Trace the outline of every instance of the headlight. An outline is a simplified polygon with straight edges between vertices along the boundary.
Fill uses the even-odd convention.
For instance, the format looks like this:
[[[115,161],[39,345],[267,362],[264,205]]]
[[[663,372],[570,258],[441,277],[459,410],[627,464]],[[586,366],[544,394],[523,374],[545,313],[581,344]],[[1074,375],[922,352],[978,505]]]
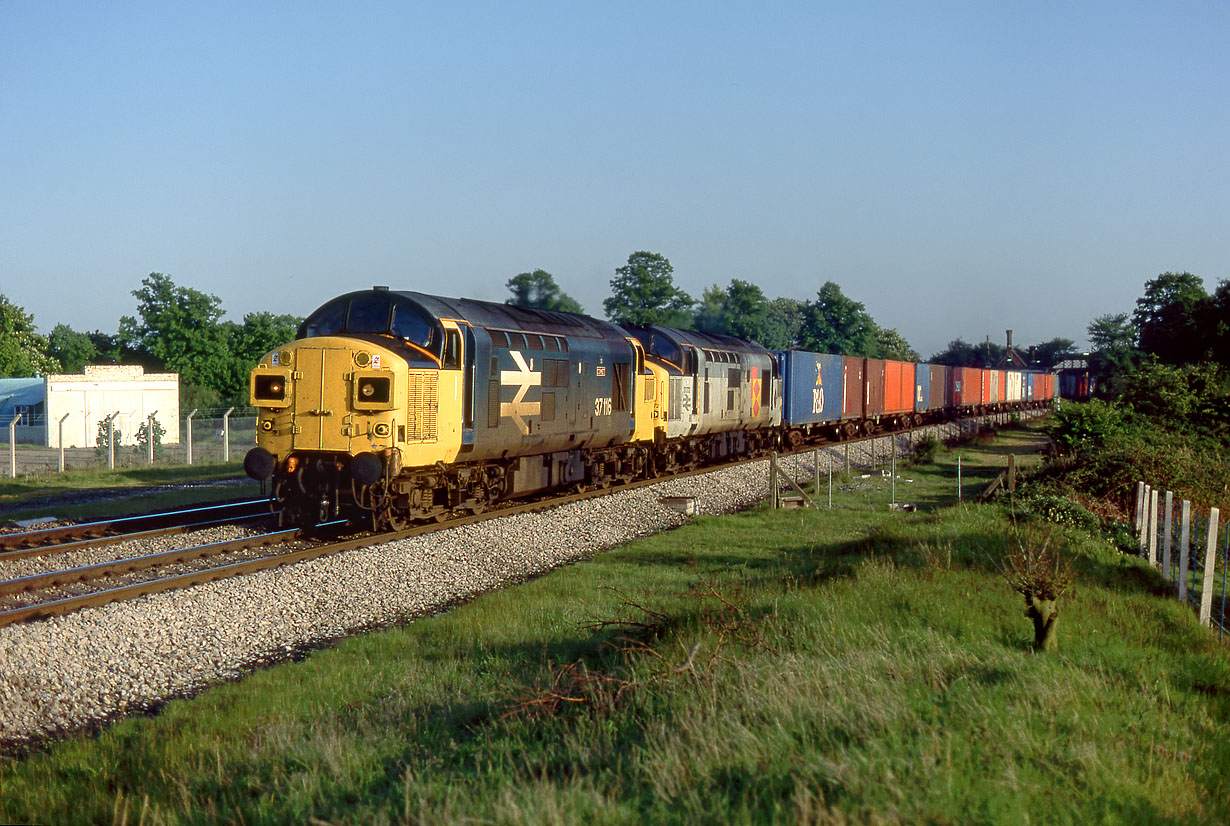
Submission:
[[[393,376],[387,371],[358,372],[353,378],[353,406],[359,410],[387,410],[392,408],[392,392]]]
[[[373,403],[387,403],[391,396],[391,383],[389,378],[361,378],[358,384],[358,394],[361,401]]]
[[[284,377],[280,375],[259,375],[255,378],[254,387],[254,395],[257,400],[282,401],[286,399],[286,383]]]

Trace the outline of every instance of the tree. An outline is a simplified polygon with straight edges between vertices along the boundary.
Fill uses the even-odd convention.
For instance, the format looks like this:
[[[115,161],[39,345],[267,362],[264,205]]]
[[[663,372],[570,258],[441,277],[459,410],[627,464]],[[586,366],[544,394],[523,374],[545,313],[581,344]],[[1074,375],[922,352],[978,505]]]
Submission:
[[[138,300],[139,321],[129,315],[120,319],[119,342],[158,368],[181,373],[181,385],[205,387],[222,398],[230,398],[235,392],[233,359],[229,330],[219,322],[224,314],[218,298],[193,289],[176,286],[170,277],[161,273],[152,273],[142,281],[143,288],[132,292]]]
[[[772,331],[769,322],[769,303],[763,292],[757,285],[735,278],[725,290],[716,285],[706,290],[695,316],[694,323],[696,329],[711,333],[731,335],[765,344],[765,340],[771,337]]]
[[[513,295],[504,303],[520,307],[572,313],[583,313],[583,308],[576,300],[561,291],[551,274],[541,269],[537,269],[531,272],[520,273],[509,280],[506,284]]]
[[[243,405],[248,403],[248,376],[255,364],[267,353],[293,340],[303,319],[292,315],[277,315],[267,312],[258,312],[245,315],[241,326],[227,321],[223,326],[227,330],[231,355],[231,377],[228,382],[229,394],[218,393],[216,402],[210,403],[210,396],[196,398],[206,403],[193,405],[208,407],[223,403]]]
[[[1207,309],[1208,318],[1203,326],[1207,330],[1212,342],[1211,348],[1213,357],[1224,366],[1230,366],[1230,280],[1222,279],[1219,283],[1211,299]]]
[[[799,346],[803,349],[826,353],[853,355],[867,355],[875,352],[877,326],[865,310],[864,305],[845,296],[838,285],[828,280],[817,293],[816,300],[806,305],[799,335]]]
[[[48,337],[48,354],[59,361],[62,371],[69,373],[80,373],[85,365],[93,363],[101,357],[97,347],[89,334],[74,331],[66,324],[57,324]]]
[[[696,308],[693,324],[694,329],[707,333],[718,334],[729,334],[725,309],[727,293],[718,284],[714,284],[710,287],[706,288]]]
[[[1206,317],[1211,300],[1204,288],[1202,279],[1187,272],[1177,273],[1165,272],[1145,284],[1145,295],[1137,300],[1133,317],[1138,333],[1139,348],[1144,352],[1154,354],[1162,363],[1177,364],[1196,362],[1206,357],[1212,344],[1212,339],[1202,323]]]
[[[971,344],[958,337],[950,342],[945,350],[932,355],[929,362],[954,366],[973,366],[982,367],[995,364],[1007,354],[1004,346],[988,342],[978,345]]]
[[[294,340],[303,318],[287,314],[277,315],[267,312],[246,313],[242,325],[231,324],[231,349],[236,359],[244,365],[245,375],[265,354],[282,345]]]
[[[6,296],[0,293],[0,377],[30,377],[51,372],[57,372],[60,368],[59,362],[48,354],[48,340],[36,332],[33,322],[33,316],[25,313],[24,309],[11,303]]]
[[[1116,397],[1122,392],[1124,380],[1138,362],[1138,354],[1135,348],[1136,330],[1126,313],[1106,314],[1096,317],[1087,327],[1087,335],[1091,343],[1090,370],[1100,395],[1108,397]]]
[[[1058,337],[1048,341],[1028,347],[1025,354],[1029,362],[1034,366],[1042,369],[1049,370],[1056,364],[1075,354],[1075,341],[1066,338]]]
[[[764,337],[760,342],[769,349],[778,350],[789,349],[797,346],[802,327],[806,306],[806,302],[790,298],[780,297],[768,302],[764,324]]]
[[[602,303],[609,320],[622,325],[638,325],[657,324],[676,327],[690,327],[692,322],[691,309],[695,302],[689,295],[676,287],[673,281],[673,268],[668,259],[657,253],[638,251],[629,256],[627,264],[616,269],[616,275],[611,281],[612,295]]]
[[[875,332],[876,348],[875,353],[876,357],[901,361],[916,362],[922,361],[919,353],[911,347],[906,339],[895,328],[885,328],[877,327]]]

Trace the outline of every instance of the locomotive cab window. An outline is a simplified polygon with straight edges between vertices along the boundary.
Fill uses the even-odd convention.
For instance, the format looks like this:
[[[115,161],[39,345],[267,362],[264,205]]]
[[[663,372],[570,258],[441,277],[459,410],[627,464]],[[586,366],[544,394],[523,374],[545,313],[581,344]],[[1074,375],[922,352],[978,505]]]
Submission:
[[[431,349],[435,327],[434,321],[426,316],[416,307],[407,303],[398,303],[394,308],[390,331],[393,336],[426,349]]]
[[[461,369],[462,355],[461,336],[459,331],[450,329],[445,331],[445,341],[444,356],[442,365],[444,369]]]
[[[387,295],[358,296],[351,301],[345,329],[350,333],[365,333],[381,334],[389,332],[391,306]]]

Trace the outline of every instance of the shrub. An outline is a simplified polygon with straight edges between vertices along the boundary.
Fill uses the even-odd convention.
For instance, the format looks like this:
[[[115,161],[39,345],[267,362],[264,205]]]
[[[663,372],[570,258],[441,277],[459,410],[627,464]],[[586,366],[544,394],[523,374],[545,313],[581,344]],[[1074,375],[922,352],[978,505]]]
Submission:
[[[910,459],[912,464],[919,465],[930,464],[934,463],[940,444],[939,438],[932,434],[926,434],[914,447]]]
[[[1081,453],[1101,448],[1123,425],[1123,415],[1119,409],[1098,399],[1081,404],[1066,404],[1056,411],[1050,433],[1060,451],[1067,453]]]

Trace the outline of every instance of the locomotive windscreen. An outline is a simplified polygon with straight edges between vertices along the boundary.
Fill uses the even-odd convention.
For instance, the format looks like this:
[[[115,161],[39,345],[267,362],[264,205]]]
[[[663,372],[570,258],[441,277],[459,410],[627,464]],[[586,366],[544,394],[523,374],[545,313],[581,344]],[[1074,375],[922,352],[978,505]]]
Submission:
[[[351,334],[367,334],[390,335],[429,350],[435,336],[435,324],[420,308],[401,298],[384,294],[361,294],[342,297],[324,305],[306,319],[299,332],[299,338]]]

